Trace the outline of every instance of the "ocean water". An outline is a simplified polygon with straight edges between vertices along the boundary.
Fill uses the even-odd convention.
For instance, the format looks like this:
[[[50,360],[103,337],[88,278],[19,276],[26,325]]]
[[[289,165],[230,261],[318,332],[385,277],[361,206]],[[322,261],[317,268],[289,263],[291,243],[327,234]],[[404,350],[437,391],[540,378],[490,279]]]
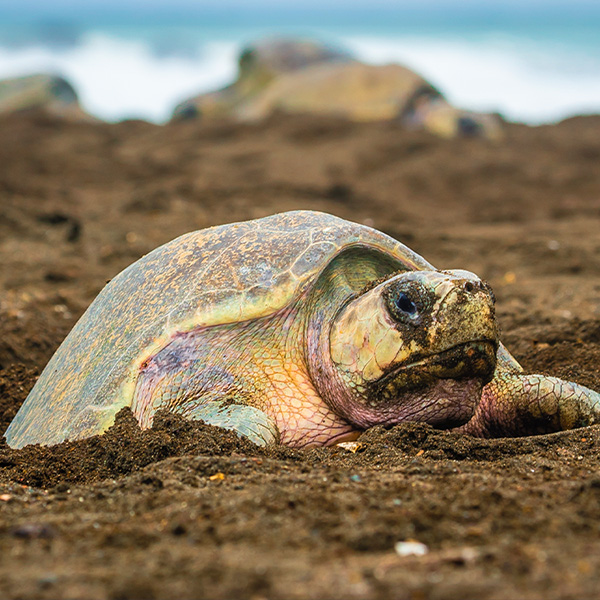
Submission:
[[[113,4],[101,11],[80,12],[4,9],[0,3],[0,78],[39,72],[52,72],[65,76],[77,89],[83,106],[91,113],[110,121],[140,117],[159,123],[167,120],[176,104],[189,96],[223,86],[235,78],[237,55],[246,44],[268,35],[296,35],[315,38],[351,50],[359,58],[374,65],[398,61],[423,74],[455,104],[469,109],[500,112],[509,119],[535,124],[552,122],[577,114],[600,113],[600,5],[585,4],[575,9],[573,4],[537,4],[527,11],[515,4],[506,10],[447,5],[443,10],[427,8],[366,10],[276,10],[213,9],[126,11]]]

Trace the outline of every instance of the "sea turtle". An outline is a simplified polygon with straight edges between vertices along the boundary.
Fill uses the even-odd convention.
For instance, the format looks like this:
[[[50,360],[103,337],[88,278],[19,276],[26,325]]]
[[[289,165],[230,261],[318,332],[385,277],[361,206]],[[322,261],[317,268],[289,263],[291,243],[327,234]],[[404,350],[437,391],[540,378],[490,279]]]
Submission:
[[[70,83],[62,77],[50,74],[35,74],[21,77],[0,80],[0,114],[7,114],[29,110],[38,109],[44,110],[50,114],[68,119],[90,121],[95,120],[83,110],[79,103],[76,91]]]
[[[259,444],[280,443],[298,447],[328,445],[353,438],[372,425],[417,421],[482,436],[507,436],[554,431],[593,424],[600,414],[600,394],[579,385],[540,375],[526,375],[499,341],[491,287],[467,270],[440,271],[401,243],[374,229],[319,212],[296,211],[189,233],[152,251],[117,275],[100,293],[54,355],[5,434],[13,448],[33,443],[49,444],[86,437],[108,429],[120,408],[129,406],[143,429],[149,427],[158,408],[237,431]]]
[[[394,120],[411,129],[425,129],[442,137],[479,136],[494,139],[501,136],[501,119],[498,115],[477,113],[452,106],[434,86],[418,74],[402,65],[392,64],[376,66],[362,63],[347,53],[311,41],[277,39],[260,42],[242,52],[239,62],[239,73],[236,81],[223,89],[200,95],[185,101],[176,107],[172,119],[231,117],[241,120],[250,120],[263,118],[276,111],[288,113],[309,113],[342,117],[357,121]]]
[[[264,91],[273,80],[285,73],[294,72],[318,64],[334,62],[345,62],[354,60],[348,53],[320,42],[301,38],[264,38],[249,45],[241,51],[238,61],[238,77],[233,83],[219,90],[197,96],[186,100],[175,107],[172,119],[177,120],[201,117],[205,118],[229,116],[235,116],[237,108]]]
[[[371,65],[355,62],[320,64],[297,72],[287,73],[279,77],[262,93],[238,108],[239,117],[247,120],[263,118],[275,111],[287,113],[309,113],[342,117],[357,121],[396,120],[409,129],[424,129],[443,137],[473,137],[480,136],[495,139],[501,136],[500,119],[497,115],[477,113],[460,109],[451,105],[437,89],[415,72],[400,64]]]

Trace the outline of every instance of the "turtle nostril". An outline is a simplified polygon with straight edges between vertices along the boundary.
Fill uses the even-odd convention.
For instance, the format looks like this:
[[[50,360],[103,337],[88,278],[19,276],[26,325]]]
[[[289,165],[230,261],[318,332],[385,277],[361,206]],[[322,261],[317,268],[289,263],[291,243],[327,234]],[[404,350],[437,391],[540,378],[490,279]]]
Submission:
[[[473,282],[469,281],[468,281],[463,284],[463,288],[466,292],[471,293],[475,290],[475,285]]]

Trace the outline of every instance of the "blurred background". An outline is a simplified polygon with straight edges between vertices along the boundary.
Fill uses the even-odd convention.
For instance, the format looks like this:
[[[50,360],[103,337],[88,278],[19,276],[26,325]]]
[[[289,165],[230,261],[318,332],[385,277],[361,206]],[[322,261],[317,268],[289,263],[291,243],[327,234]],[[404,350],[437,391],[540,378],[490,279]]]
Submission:
[[[508,119],[533,124],[553,122],[573,115],[600,112],[600,3],[596,0],[428,0],[289,0],[285,2],[270,0],[86,0],[0,0],[0,79],[40,72],[60,74],[73,84],[86,111],[109,122],[136,117],[159,123],[167,121],[175,105],[187,97],[225,85],[235,77],[241,47],[266,35],[296,35],[313,38],[345,48],[367,63],[380,64],[396,61],[414,69],[438,87],[453,104],[479,111],[498,111]]]

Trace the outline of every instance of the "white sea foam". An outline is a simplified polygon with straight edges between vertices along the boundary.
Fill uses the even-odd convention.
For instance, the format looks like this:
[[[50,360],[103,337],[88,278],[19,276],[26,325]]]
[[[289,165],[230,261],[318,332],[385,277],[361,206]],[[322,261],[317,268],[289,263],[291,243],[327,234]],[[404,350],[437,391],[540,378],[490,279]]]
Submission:
[[[338,40],[363,60],[373,63],[400,62],[418,71],[444,92],[452,102],[463,107],[486,111],[497,110],[508,118],[533,123],[552,121],[576,114],[600,112],[600,56],[584,49],[547,43],[534,43],[523,38],[490,37],[470,41],[458,38],[408,37],[395,38],[346,36]],[[97,116],[112,121],[134,116],[162,123],[168,119],[175,104],[189,96],[225,85],[235,77],[237,56],[242,41],[228,40],[199,42],[196,53],[167,56],[154,52],[149,42],[113,36],[103,32],[88,32],[77,46],[66,49],[53,49],[39,45],[12,49],[0,47],[0,78],[36,72],[54,72],[64,75],[74,84],[86,109]]]

